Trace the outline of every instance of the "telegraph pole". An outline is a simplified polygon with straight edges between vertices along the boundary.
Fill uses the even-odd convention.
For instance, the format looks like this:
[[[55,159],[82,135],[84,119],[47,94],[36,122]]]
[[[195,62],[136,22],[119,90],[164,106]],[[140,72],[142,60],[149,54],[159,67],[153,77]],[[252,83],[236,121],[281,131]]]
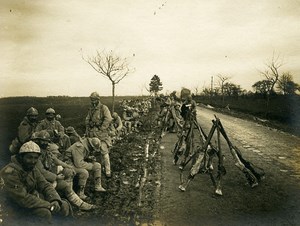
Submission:
[[[213,90],[213,76],[211,76],[211,84],[210,97],[210,104],[212,104]]]

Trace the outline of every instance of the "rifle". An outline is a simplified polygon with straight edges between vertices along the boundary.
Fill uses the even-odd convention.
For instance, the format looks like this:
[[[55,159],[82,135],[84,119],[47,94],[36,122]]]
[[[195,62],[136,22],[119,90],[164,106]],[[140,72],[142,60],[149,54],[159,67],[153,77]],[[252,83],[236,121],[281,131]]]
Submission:
[[[201,131],[206,140],[197,159],[195,163],[190,171],[188,178],[186,182],[181,181],[179,188],[181,191],[185,191],[191,181],[197,173],[202,172],[208,172],[215,187],[215,193],[222,196],[221,183],[222,176],[226,174],[226,170],[223,164],[223,157],[221,149],[220,136],[221,134],[226,141],[229,147],[231,154],[234,158],[235,164],[244,174],[250,186],[253,187],[257,186],[262,177],[264,177],[264,170],[259,168],[261,173],[257,172],[254,165],[248,161],[243,158],[240,150],[235,146],[231,143],[219,118],[215,114],[215,120],[212,119],[213,125],[207,137],[203,130],[197,123],[199,131]],[[213,177],[212,172],[213,169],[212,164],[212,160],[215,155],[217,155],[219,159],[217,180]],[[214,147],[211,143],[211,140],[215,131],[217,129],[217,139],[218,147]],[[182,178],[182,175],[179,177]]]

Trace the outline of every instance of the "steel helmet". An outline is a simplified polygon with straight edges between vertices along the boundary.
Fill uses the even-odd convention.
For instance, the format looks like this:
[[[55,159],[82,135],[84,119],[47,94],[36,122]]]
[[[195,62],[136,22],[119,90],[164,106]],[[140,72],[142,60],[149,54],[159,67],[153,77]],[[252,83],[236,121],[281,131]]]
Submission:
[[[38,114],[38,110],[36,108],[32,107],[31,107],[27,110],[26,115],[29,116],[37,116]]]
[[[39,154],[41,153],[40,148],[36,143],[32,141],[27,141],[29,142],[24,143],[21,147],[19,151],[19,154],[24,153],[39,153]]]
[[[118,113],[116,112],[115,111],[112,115],[113,118],[117,118],[118,117]]]
[[[95,151],[100,151],[101,142],[98,138],[94,137],[92,138],[88,138],[88,140],[90,144],[93,148]]]
[[[32,138],[30,139],[35,140],[39,140],[50,141],[50,137],[51,138],[49,133],[45,130],[40,130],[42,131],[35,132],[32,134]]]
[[[91,99],[96,99],[100,100],[100,95],[96,92],[92,92],[90,96]]]
[[[46,110],[46,114],[55,114],[55,110],[53,108],[49,108]]]
[[[66,128],[66,133],[71,134],[71,133],[75,133],[75,131],[74,127],[70,126]]]

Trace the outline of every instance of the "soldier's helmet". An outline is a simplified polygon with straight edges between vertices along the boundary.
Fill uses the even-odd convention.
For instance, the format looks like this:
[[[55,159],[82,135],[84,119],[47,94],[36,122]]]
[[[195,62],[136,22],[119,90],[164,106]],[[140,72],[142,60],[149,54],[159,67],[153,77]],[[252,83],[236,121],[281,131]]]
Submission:
[[[55,114],[55,110],[53,108],[49,108],[46,110],[46,114]]]
[[[100,152],[101,141],[97,138],[95,137],[91,138],[88,138],[88,140],[90,144],[96,152]]]
[[[100,100],[100,95],[96,92],[92,92],[90,96],[91,99],[96,99]]]
[[[34,140],[40,140],[47,141],[51,142],[50,141],[51,138],[49,133],[45,130],[40,130],[42,131],[34,132],[32,135],[31,139]]]
[[[60,120],[62,118],[60,114],[58,114],[55,116],[56,120]]]
[[[118,116],[118,113],[116,112],[115,111],[112,115],[112,116],[115,120]]]
[[[67,134],[71,134],[75,133],[75,131],[74,127],[70,126],[66,128],[66,132]]]
[[[38,114],[38,110],[36,108],[32,107],[31,107],[27,110],[26,115],[29,116],[37,116]]]
[[[36,143],[32,141],[27,141],[29,142],[24,143],[21,147],[19,151],[19,154],[24,153],[39,153],[39,154],[41,153],[40,148]]]

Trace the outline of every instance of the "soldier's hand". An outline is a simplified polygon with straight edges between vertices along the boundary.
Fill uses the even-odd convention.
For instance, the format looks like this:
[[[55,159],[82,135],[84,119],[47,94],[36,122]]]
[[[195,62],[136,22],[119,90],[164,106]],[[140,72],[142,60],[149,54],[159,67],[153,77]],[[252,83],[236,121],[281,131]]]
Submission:
[[[73,175],[76,175],[76,172],[74,167],[70,165],[69,164],[67,168],[71,169]]]
[[[50,203],[50,211],[55,213],[60,211],[60,206],[58,202],[59,201],[54,201]]]

